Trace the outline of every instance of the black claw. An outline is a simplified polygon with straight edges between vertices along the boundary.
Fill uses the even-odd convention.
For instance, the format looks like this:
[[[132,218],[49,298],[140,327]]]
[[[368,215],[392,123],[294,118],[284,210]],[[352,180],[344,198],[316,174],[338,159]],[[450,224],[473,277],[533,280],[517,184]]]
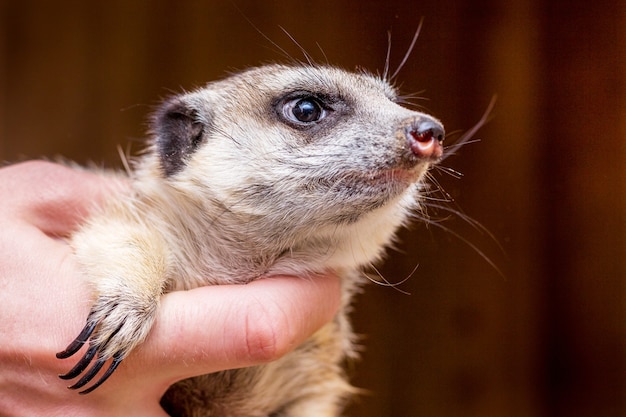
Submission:
[[[77,389],[81,388],[88,383],[89,383],[102,367],[106,361],[102,359],[98,359],[90,369],[74,384],[68,387],[68,389]]]
[[[105,342],[100,344],[99,346],[99,350],[102,351],[108,346],[112,338],[122,329],[123,325],[123,323],[117,327],[115,331],[113,331]],[[117,355],[113,355],[114,359],[116,356]]]
[[[104,382],[108,379],[118,366],[121,362],[123,358],[115,354],[113,361],[110,366],[100,379],[100,380],[90,387],[78,393],[83,395],[91,392],[100,386]]]
[[[77,352],[86,342],[89,338],[93,332],[98,322],[90,322],[89,318],[87,323],[75,340],[68,345],[66,349],[56,354],[56,358],[63,359],[68,358]]]
[[[96,355],[106,349],[110,341],[123,327],[123,322],[116,330],[111,333],[109,337],[104,343],[96,344],[92,339],[89,348],[75,366],[68,373],[58,376],[62,379],[67,380],[75,378],[85,371]],[[82,347],[91,337],[99,322],[91,320],[91,313],[87,320],[87,323],[75,340],[63,351],[56,354],[57,358],[62,359],[68,358],[78,352]],[[93,364],[91,368],[75,383],[67,388],[72,389],[78,389],[83,387],[87,384],[92,381],[108,360],[99,357]],[[86,394],[92,391],[98,387],[108,379],[118,366],[123,357],[123,353],[118,353],[113,356],[113,361],[109,367],[99,380],[89,388],[78,393],[82,394]]]
[[[65,374],[58,376],[62,379],[67,380],[72,379],[76,377],[85,370],[96,354],[99,348],[97,345],[91,345],[85,354],[81,359],[70,371]]]

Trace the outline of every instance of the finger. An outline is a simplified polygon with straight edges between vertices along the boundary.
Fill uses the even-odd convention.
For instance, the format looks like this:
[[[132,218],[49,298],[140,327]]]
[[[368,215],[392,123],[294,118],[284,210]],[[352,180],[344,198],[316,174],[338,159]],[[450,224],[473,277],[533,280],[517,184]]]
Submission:
[[[121,179],[94,173],[89,171],[70,168],[62,165],[44,161],[30,161],[9,166],[0,170],[0,194],[8,197],[3,203],[5,210],[12,210],[11,214],[27,221],[50,235],[66,235],[76,228],[95,207],[102,203],[115,192],[119,192],[125,188],[124,183]],[[28,190],[28,192],[19,192],[23,190]]]
[[[255,365],[279,358],[299,345],[334,316],[340,304],[340,284],[338,278],[332,275],[307,278],[285,277],[275,277],[258,280],[247,285],[231,285],[204,287],[184,292],[173,292],[165,296],[155,325],[148,339],[138,350],[138,359],[128,366],[140,366],[144,371],[153,370],[163,382],[165,387],[177,380],[189,377],[223,370]]]

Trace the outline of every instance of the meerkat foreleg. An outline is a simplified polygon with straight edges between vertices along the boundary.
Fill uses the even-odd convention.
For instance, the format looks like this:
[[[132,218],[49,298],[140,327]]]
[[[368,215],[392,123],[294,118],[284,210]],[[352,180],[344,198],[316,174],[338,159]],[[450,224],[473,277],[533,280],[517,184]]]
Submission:
[[[123,220],[108,219],[93,222],[81,233],[76,234],[73,241],[79,262],[92,281],[95,292],[95,301],[87,318],[85,326],[73,342],[64,351],[57,353],[57,358],[69,358],[78,352],[87,343],[89,347],[71,371],[59,377],[63,379],[71,379],[82,376],[70,389],[79,389],[91,382],[107,362],[111,360],[109,367],[95,384],[80,393],[90,393],[107,379],[131,350],[145,339],[152,326],[166,279],[166,252],[161,237],[142,224],[133,224]]]

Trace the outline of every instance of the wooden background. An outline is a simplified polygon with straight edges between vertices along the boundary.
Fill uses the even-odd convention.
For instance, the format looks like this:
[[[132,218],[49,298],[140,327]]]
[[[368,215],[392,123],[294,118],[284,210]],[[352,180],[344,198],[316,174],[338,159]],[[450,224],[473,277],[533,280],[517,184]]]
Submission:
[[[426,108],[444,121],[448,132],[467,130],[478,120],[494,93],[498,98],[492,121],[476,135],[481,141],[463,148],[459,155],[446,160],[444,164],[465,174],[461,180],[438,172],[435,177],[456,201],[452,204],[493,232],[495,241],[454,216],[442,223],[454,233],[417,225],[402,233],[403,244],[383,270],[388,280],[401,281],[419,264],[415,274],[399,288],[411,294],[371,285],[359,299],[355,318],[357,330],[364,335],[364,360],[351,370],[358,385],[371,391],[350,408],[349,416],[604,417],[626,415],[625,360],[626,192],[626,3],[622,0],[552,0],[312,1],[47,1],[24,0],[0,2],[0,161],[60,155],[81,162],[91,161],[119,167],[116,145],[137,151],[146,128],[147,116],[159,99],[183,88],[192,88],[224,75],[226,71],[282,59],[279,53],[247,20],[295,57],[302,55],[279,27],[283,27],[321,62],[324,58],[318,43],[332,64],[383,71],[388,30],[392,30],[392,68],[400,61],[422,16],[426,22],[415,49],[399,77],[405,92],[422,92]],[[503,277],[454,232],[481,250],[503,271]]]

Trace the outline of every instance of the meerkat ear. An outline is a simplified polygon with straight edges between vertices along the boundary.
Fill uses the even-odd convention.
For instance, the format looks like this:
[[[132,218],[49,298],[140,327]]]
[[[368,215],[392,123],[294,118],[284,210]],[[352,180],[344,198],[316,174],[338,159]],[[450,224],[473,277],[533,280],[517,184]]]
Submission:
[[[155,115],[153,129],[156,136],[156,148],[159,154],[163,171],[166,176],[171,176],[182,170],[189,156],[194,153],[203,140],[206,124],[199,116],[199,112],[182,97],[176,97],[165,103]]]

